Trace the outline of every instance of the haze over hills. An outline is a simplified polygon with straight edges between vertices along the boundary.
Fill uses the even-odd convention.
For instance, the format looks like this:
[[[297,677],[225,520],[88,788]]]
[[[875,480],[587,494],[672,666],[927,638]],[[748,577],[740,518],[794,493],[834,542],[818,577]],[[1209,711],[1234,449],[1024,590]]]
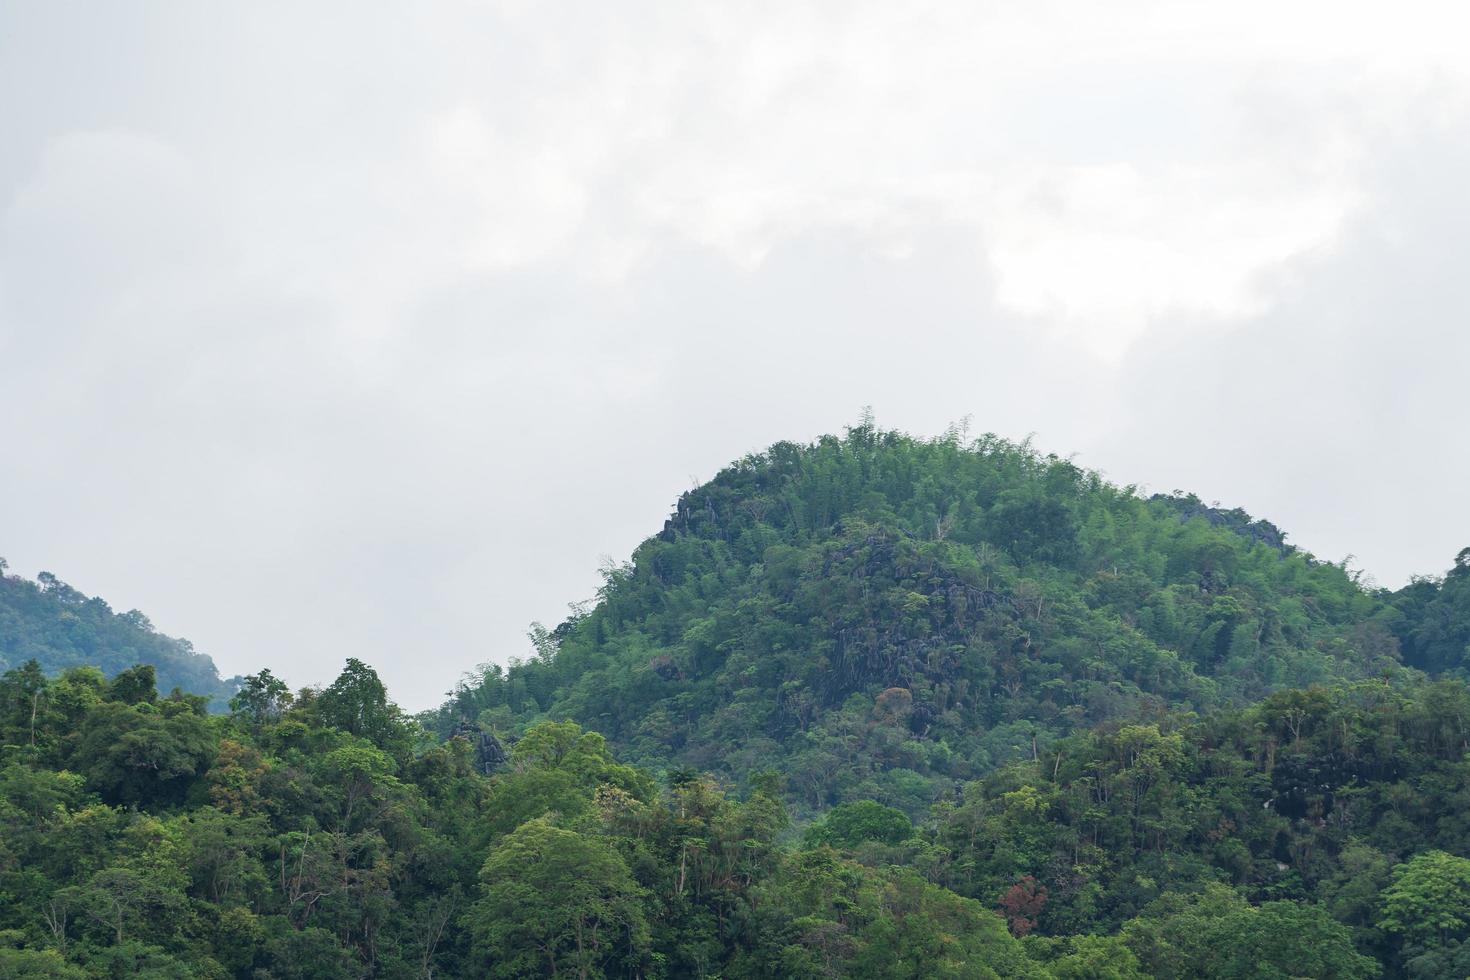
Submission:
[[[1397,594],[1364,587],[1346,565],[1322,562],[1288,544],[1284,532],[1239,510],[1220,510],[1187,495],[1143,497],[1062,460],[989,435],[968,443],[958,430],[926,442],[865,423],[805,446],[786,442],[740,461],[681,498],[661,533],[643,543],[627,565],[610,568],[596,602],[550,631],[535,630],[536,657],[470,676],[428,723],[443,734],[470,722],[509,738],[538,720],[568,718],[605,734],[626,758],[641,765],[714,771],[739,782],[769,769],[789,777],[794,798],[814,810],[851,798],[872,798],[918,814],[951,786],[1013,761],[1036,757],[1058,738],[1111,719],[1242,706],[1279,689],[1405,675],[1413,668],[1463,673],[1470,634],[1466,577],[1417,581]]]
[[[49,572],[41,572],[35,581],[6,573],[6,564],[0,559],[0,670],[17,667],[34,658],[43,670],[53,674],[70,667],[95,666],[111,677],[140,663],[154,666],[158,685],[166,692],[174,688],[215,698],[221,708],[235,688],[232,682],[221,679],[212,658],[195,650],[190,642],[158,633],[145,615],[136,609],[116,614],[103,598],[86,596]]]

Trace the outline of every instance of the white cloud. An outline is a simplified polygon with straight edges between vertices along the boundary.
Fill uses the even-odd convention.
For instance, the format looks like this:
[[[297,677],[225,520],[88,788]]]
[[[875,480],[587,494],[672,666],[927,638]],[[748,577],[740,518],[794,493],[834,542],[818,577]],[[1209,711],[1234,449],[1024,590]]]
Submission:
[[[1451,396],[1462,305],[1444,256],[1464,252],[1456,133],[1466,120],[1465,12],[1450,4],[1247,3],[433,5],[376,12],[353,5],[117,9],[11,8],[0,14],[0,110],[11,136],[0,149],[0,385],[11,408],[0,551],[26,572],[46,567],[194,639],[232,671],[272,663],[298,684],[326,679],[347,653],[376,661],[409,704],[426,705],[464,665],[521,651],[520,630],[591,591],[600,554],[626,555],[689,480],[767,442],[837,429],[868,402],[885,422],[929,433],[970,412],[979,428],[1024,435],[1130,480],[1181,485],[1255,506],[1331,556],[1354,550],[1387,581],[1444,563],[1470,529],[1437,503],[1464,474],[1450,452],[1465,412]],[[1392,534],[1365,516],[1398,504],[1405,513]],[[1362,461],[1361,442],[1387,447],[1388,468]]]

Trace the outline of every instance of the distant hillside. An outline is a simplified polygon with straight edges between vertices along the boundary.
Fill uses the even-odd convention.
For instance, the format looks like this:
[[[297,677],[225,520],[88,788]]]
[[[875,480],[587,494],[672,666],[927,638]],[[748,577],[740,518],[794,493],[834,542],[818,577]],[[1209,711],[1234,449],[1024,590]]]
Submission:
[[[1417,578],[1393,596],[1393,602],[1401,614],[1393,624],[1404,662],[1434,674],[1444,674],[1470,681],[1470,548],[1464,548],[1457,555],[1453,566],[1443,578]]]
[[[466,721],[511,738],[537,718],[571,718],[604,734],[637,765],[707,769],[740,781],[766,769],[782,773],[795,800],[816,810],[844,799],[873,798],[917,814],[955,783],[1041,753],[1056,739],[1110,719],[1245,705],[1279,689],[1405,673],[1399,652],[1418,627],[1397,596],[1363,587],[1343,565],[1322,562],[1286,544],[1283,532],[1242,512],[1206,507],[1194,496],[1143,497],[1068,462],[989,435],[967,444],[954,433],[928,442],[863,425],[805,446],[785,442],[739,462],[681,498],[662,532],[639,547],[630,564],[609,571],[594,608],[536,636],[538,656],[505,669],[487,666],[426,721],[443,734]],[[1435,632],[1434,657],[1451,659],[1452,629]],[[1418,605],[1439,609],[1441,585],[1426,581]]]
[[[34,658],[49,675],[74,666],[98,666],[109,678],[139,663],[154,665],[158,686],[164,693],[177,686],[185,691],[215,697],[219,704],[233,692],[232,684],[221,679],[211,658],[196,651],[188,641],[157,633],[145,615],[135,609],[118,615],[101,597],[89,597],[49,573],[41,572],[36,581],[5,573],[6,565],[0,560],[0,671],[17,667]]]

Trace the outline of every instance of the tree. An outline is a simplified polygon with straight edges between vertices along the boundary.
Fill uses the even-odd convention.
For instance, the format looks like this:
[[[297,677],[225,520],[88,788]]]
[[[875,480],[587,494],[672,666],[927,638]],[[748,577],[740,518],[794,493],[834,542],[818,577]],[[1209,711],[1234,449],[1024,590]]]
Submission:
[[[1031,875],[1024,875],[1020,881],[1010,887],[1000,898],[1000,908],[1013,934],[1019,937],[1024,936],[1036,926],[1040,914],[1045,905],[1049,890]]]
[[[59,953],[49,950],[42,951],[25,949],[13,949],[0,947],[0,980],[87,980],[89,974],[79,967],[69,964]]]
[[[189,875],[191,891],[217,905],[228,907],[247,905],[258,898],[270,883],[259,865],[258,855],[264,852],[269,839],[266,820],[259,816],[241,816],[210,808],[202,808],[185,817],[178,817],[173,825],[183,843],[182,865]]]
[[[1218,885],[1209,885],[1200,893],[1187,896],[1167,894],[1151,905],[1143,915],[1125,924],[1122,934],[1125,942],[1137,955],[1147,973],[1160,978],[1218,978],[1222,980],[1279,980],[1308,976],[1320,980],[1367,980],[1378,975],[1378,965],[1355,950],[1350,929],[1332,919],[1321,906],[1280,901],[1252,907],[1233,891]]]
[[[344,669],[337,679],[316,698],[315,705],[322,722],[371,741],[380,748],[393,748],[404,741],[406,733],[398,708],[388,700],[386,689],[375,670],[356,658],[348,658]]]
[[[1256,980],[1262,978],[1313,977],[1322,980],[1365,980],[1379,975],[1377,964],[1354,949],[1350,930],[1330,917],[1320,905],[1278,901],[1268,903],[1215,924],[1210,934],[1219,956],[1209,974],[1227,980]]]
[[[526,823],[502,840],[485,862],[480,875],[481,895],[465,916],[465,924],[489,974],[501,977],[552,976],[601,977],[613,966],[630,973],[638,969],[650,951],[650,933],[643,905],[647,895],[635,882],[620,854],[612,846],[595,838],[553,826],[549,819],[539,818]]]
[[[1470,860],[1434,850],[1419,854],[1394,868],[1391,882],[1382,897],[1382,911],[1377,924],[1386,931],[1401,936],[1404,942],[1423,947],[1438,946],[1453,938],[1464,938],[1470,923]]]
[[[893,846],[909,838],[913,832],[912,823],[903,812],[871,800],[859,800],[840,804],[829,811],[825,819],[809,828],[805,837],[809,845],[826,844],[839,848],[852,848],[866,841],[875,841]]]
[[[35,746],[38,721],[44,722],[42,711],[49,684],[37,660],[30,659],[21,666],[6,672],[0,679],[0,743],[27,743]]]
[[[151,703],[157,700],[155,669],[152,664],[141,664],[123,671],[116,676],[108,686],[107,699],[129,704]]]
[[[340,799],[340,830],[352,831],[352,819],[356,808],[373,799],[379,791],[397,782],[392,777],[395,767],[393,760],[382,751],[359,744],[341,747],[328,753],[322,761],[321,770],[324,784],[334,786]]]
[[[289,687],[282,681],[275,677],[269,669],[265,669],[257,674],[245,676],[240,689],[231,699],[229,703],[232,715],[244,721],[257,731],[264,726],[279,721],[284,712],[289,708],[293,700]]]
[[[1195,893],[1186,895],[1168,891],[1148,905],[1141,914],[1125,923],[1120,933],[1125,943],[1137,956],[1146,974],[1164,980],[1184,980],[1202,973],[1215,954],[1211,947],[1213,923],[1233,920],[1249,911],[1249,906],[1237,891],[1214,882]]]
[[[1062,941],[1064,952],[1048,963],[1049,972],[1059,980],[1147,980],[1148,975],[1143,972],[1137,958],[1118,936],[1079,935]]]
[[[208,721],[185,705],[164,704],[163,711],[151,704],[126,704],[113,701],[98,705],[84,718],[70,765],[87,776],[89,785],[112,802],[146,804],[180,799],[194,778],[203,774],[214,757],[217,742]]]
[[[869,980],[983,980],[1048,976],[1045,971],[1030,962],[999,916],[972,901],[930,884],[910,869],[889,868],[871,896],[879,903],[857,914],[837,906],[838,918],[869,919],[856,937],[860,945],[850,967],[840,975]]]

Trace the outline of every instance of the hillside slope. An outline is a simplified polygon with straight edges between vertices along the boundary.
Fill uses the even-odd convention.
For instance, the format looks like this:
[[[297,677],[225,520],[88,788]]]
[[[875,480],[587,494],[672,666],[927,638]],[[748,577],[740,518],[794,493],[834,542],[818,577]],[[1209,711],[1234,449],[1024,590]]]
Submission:
[[[604,733],[630,762],[653,767],[690,767],[741,780],[766,769],[784,774],[796,802],[815,809],[852,797],[876,799],[917,814],[954,783],[1040,753],[1055,739],[1109,719],[1248,704],[1274,690],[1402,673],[1399,635],[1411,629],[1391,595],[1363,588],[1343,565],[1324,563],[1288,545],[1275,526],[1183,496],[1147,498],[1060,459],[990,436],[965,444],[954,433],[927,442],[865,424],[809,445],[783,443],[740,461],[682,498],[661,533],[639,546],[630,564],[610,571],[592,609],[537,637],[538,654],[529,661],[481,669],[427,722],[443,734],[466,721],[510,737],[540,718],[569,718]]]
[[[0,560],[0,671],[17,667],[34,658],[49,675],[74,666],[96,666],[110,677],[140,663],[154,666],[158,685],[165,693],[176,686],[186,691],[226,700],[234,687],[221,679],[211,658],[194,650],[188,640],[176,639],[156,632],[146,616],[136,610],[116,614],[102,598],[85,595],[49,573],[42,572],[36,581],[5,574],[4,562]]]

